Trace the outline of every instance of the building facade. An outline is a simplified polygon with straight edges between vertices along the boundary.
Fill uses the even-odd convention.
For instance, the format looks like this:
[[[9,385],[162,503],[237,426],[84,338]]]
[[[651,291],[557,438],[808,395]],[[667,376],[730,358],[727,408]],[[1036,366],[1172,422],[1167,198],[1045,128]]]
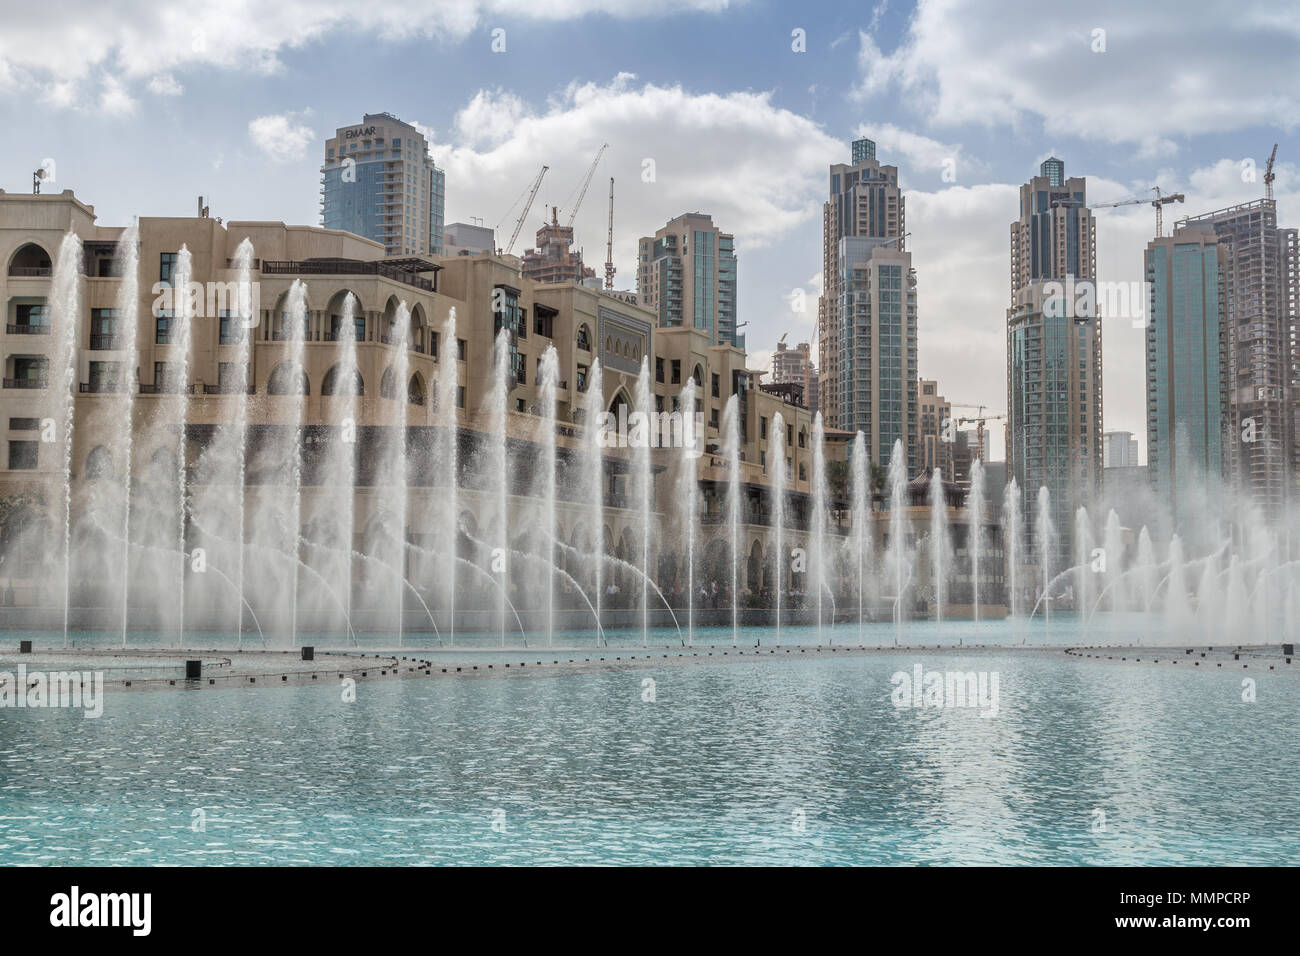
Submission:
[[[1179,221],[1178,225],[1210,228],[1225,248],[1224,279],[1226,306],[1225,367],[1227,394],[1227,466],[1234,486],[1274,516],[1300,496],[1300,349],[1300,242],[1296,229],[1278,228],[1275,200],[1262,199]]]
[[[0,299],[7,311],[0,417],[7,438],[0,467],[0,553],[12,605],[62,611],[46,585],[61,576],[64,487],[68,489],[74,542],[103,537],[104,503],[130,489],[134,576],[150,589],[145,561],[176,551],[177,475],[193,519],[186,547],[201,541],[229,549],[205,508],[228,493],[231,425],[247,428],[246,498],[256,514],[299,515],[301,541],[314,541],[323,516],[337,516],[345,495],[354,553],[374,555],[395,515],[381,464],[395,447],[406,449],[400,518],[412,549],[433,556],[454,547],[467,563],[483,568],[485,541],[501,525],[494,448],[507,445],[511,549],[537,554],[539,467],[545,452],[541,372],[553,347],[557,371],[555,397],[556,527],[570,554],[584,553],[598,533],[611,560],[605,584],[619,587],[607,608],[630,607],[644,555],[665,598],[681,608],[689,581],[683,543],[688,522],[696,529],[696,577],[729,586],[732,570],[726,408],[736,404],[741,522],[736,543],[742,601],[762,608],[775,582],[772,487],[777,473],[785,474],[785,547],[808,547],[814,460],[813,413],[786,394],[761,387],[741,348],[713,342],[706,329],[660,327],[655,313],[580,283],[539,284],[521,275],[517,259],[492,254],[388,257],[379,243],[340,231],[278,223],[144,217],[139,222],[136,299],[124,300],[122,227],[100,226],[92,208],[71,195],[14,196],[0,191]],[[593,494],[573,476],[590,439],[593,369],[601,365],[600,409],[635,408],[643,386],[653,414],[676,413],[689,386],[705,433],[698,457],[672,447],[651,449],[651,536],[638,494],[636,448],[607,447],[600,456],[601,529],[591,527]],[[846,547],[853,527],[843,463],[852,434],[827,432],[828,494],[830,548]],[[229,626],[230,596],[217,576],[187,575],[187,620]],[[450,496],[427,461],[451,431],[459,450],[457,542],[435,518]],[[499,594],[469,566],[456,581],[458,613],[498,607]],[[238,282],[244,261],[256,293],[246,327],[229,303],[209,296]],[[84,562],[122,548],[76,546],[72,572],[79,583],[103,584],[113,572]],[[519,610],[538,606],[537,574],[514,563],[509,594]],[[393,613],[392,591],[359,585],[350,615]],[[158,298],[185,277],[200,294],[187,322]],[[327,621],[338,612],[307,582],[299,621]],[[45,421],[60,421],[65,404],[74,424],[71,444],[42,440]],[[350,492],[333,484],[326,462],[344,455],[356,464]],[[930,525],[928,506],[914,503],[906,514],[909,539],[920,540]],[[90,613],[123,597],[89,589],[71,598]],[[406,569],[418,589],[438,586],[418,552]],[[58,268],[59,251],[70,232],[80,241],[75,268]],[[286,511],[287,462],[295,460],[300,505]],[[585,588],[590,585],[590,565],[567,557],[561,567]],[[882,548],[889,519],[878,496],[871,539]],[[307,543],[301,554],[312,573],[328,571],[329,560]],[[843,566],[833,588],[846,608],[855,583]],[[560,599],[580,623],[588,612],[567,584]],[[684,479],[698,484],[698,514],[681,507]],[[958,539],[966,514],[954,500],[948,517]],[[132,621],[151,621],[149,607],[132,599]],[[990,567],[988,603],[997,604],[1000,576]],[[376,573],[366,561],[352,563],[357,583]],[[280,594],[293,580],[254,582]],[[55,298],[59,282],[76,288],[75,297]],[[784,461],[774,458],[779,414]],[[985,536],[998,540],[996,517],[988,516]],[[422,626],[423,609],[408,609],[412,627]],[[363,605],[373,595],[389,595],[382,607]],[[791,574],[784,587],[806,586]]]
[[[737,309],[737,263],[733,236],[719,231],[709,215],[696,212],[675,217],[651,237],[641,237],[638,246],[638,296],[642,305],[656,313],[658,326],[669,328],[693,328],[708,332],[711,342],[745,348],[745,337],[738,332]]]
[[[818,409],[818,379],[817,370],[812,360],[810,343],[800,343],[793,348],[787,346],[783,339],[778,343],[772,359],[772,383],[780,385],[789,384],[800,384],[803,389],[803,404],[808,408],[814,410]]]
[[[386,255],[442,254],[445,203],[445,172],[434,164],[423,132],[388,113],[367,114],[360,125],[341,127],[326,142],[325,159],[321,169],[321,222],[325,228],[349,232],[381,243]]]
[[[1150,318],[1146,331],[1146,387],[1148,470],[1158,500],[1168,502],[1176,524],[1195,499],[1215,499],[1221,492],[1227,461],[1225,426],[1227,419],[1227,249],[1210,228],[1185,227],[1149,243],[1145,253],[1145,270],[1151,298]],[[1110,467],[1137,466],[1135,460],[1110,461]]]
[[[829,199],[824,205],[824,291],[819,302],[819,406],[829,427],[866,434],[870,460],[888,468],[896,442],[901,441],[907,456],[908,474],[915,474],[920,465],[918,423],[916,281],[910,253],[905,250],[905,201],[898,187],[897,167],[880,165],[871,140],[859,140],[853,147],[854,164],[830,166]]]
[[[1047,486],[1061,554],[1068,556],[1076,509],[1094,504],[1100,491],[1102,472],[1102,336],[1095,295],[1096,262],[1095,223],[1087,207],[1086,178],[1065,176],[1063,161],[1053,158],[1043,163],[1039,174],[1020,188],[1020,214],[1010,227],[1011,303],[1007,313],[1008,466],[1024,497],[1022,504],[1026,517],[1035,514],[1039,489]]]
[[[1122,467],[1132,467],[1139,465],[1139,444],[1132,432],[1124,431],[1109,431],[1104,433],[1103,468]]]
[[[947,480],[954,480],[952,449],[955,438],[955,428],[951,421],[951,405],[938,391],[937,381],[922,379],[919,384],[919,429],[922,452],[922,466],[928,473],[939,467]]]
[[[524,276],[540,283],[580,282],[595,277],[595,270],[584,266],[581,251],[573,251],[574,233],[573,226],[558,224],[556,207],[552,207],[551,220],[536,232],[536,248],[526,250],[522,258],[522,271]]]

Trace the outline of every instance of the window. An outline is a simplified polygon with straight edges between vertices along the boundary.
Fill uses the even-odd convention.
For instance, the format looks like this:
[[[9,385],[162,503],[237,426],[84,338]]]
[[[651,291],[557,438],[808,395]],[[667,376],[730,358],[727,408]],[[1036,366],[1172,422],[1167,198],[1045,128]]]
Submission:
[[[222,310],[219,314],[219,345],[226,345],[235,344],[242,341],[242,329],[232,321],[233,317],[230,310]]]
[[[437,359],[439,352],[440,333],[434,331],[430,333],[430,354],[432,358]]]
[[[121,362],[90,361],[89,366],[89,386],[92,391],[107,391],[115,388],[120,379]]]
[[[716,398],[720,397],[720,375],[714,372],[711,376],[711,391],[712,397]]]
[[[42,304],[21,304],[16,307],[16,325],[11,331],[22,333],[48,333],[49,329],[50,314],[48,305]]]
[[[578,365],[577,370],[577,388],[579,393],[585,393],[588,386],[588,377],[589,371],[587,366]]]
[[[11,441],[9,443],[9,458],[8,467],[12,470],[35,470],[38,466],[38,458],[39,442],[23,440]]]
[[[173,279],[175,268],[179,259],[179,253],[160,253],[160,270],[159,274],[161,282],[170,284]]]
[[[179,391],[179,364],[168,362],[154,362],[154,385],[156,393]]]
[[[235,392],[247,387],[247,383],[251,380],[250,367],[239,363],[229,362],[219,362],[218,367],[218,386],[221,392]]]
[[[15,356],[14,361],[14,379],[5,381],[6,387],[27,388],[46,388],[48,383],[48,358],[41,356]]]
[[[515,411],[523,414],[526,410],[525,402],[523,398],[519,398],[515,400]]]
[[[661,383],[665,382],[664,359],[660,357],[656,357],[655,362],[655,378],[656,382]]]
[[[760,417],[760,439],[765,441],[768,437],[768,421],[766,417]],[[716,374],[714,377],[715,385],[717,380]]]
[[[578,331],[576,339],[576,348],[585,351],[590,351],[591,347],[590,342],[590,334],[587,325],[581,325]]]
[[[161,345],[171,344],[171,327],[174,314],[169,310],[167,311],[160,311],[156,315],[155,343]]]
[[[40,420],[37,418],[11,418],[9,420],[9,429],[12,431],[35,431],[40,429]]]
[[[681,384],[681,361],[676,359],[671,361],[671,384]]]
[[[719,427],[719,412],[717,407],[711,407],[711,416],[710,423],[712,427],[717,428]]]
[[[458,361],[467,361],[467,340],[463,339],[457,339]]]
[[[353,320],[354,324],[353,332],[356,342],[365,342],[365,315],[355,315]],[[343,315],[332,315],[330,338],[334,341],[340,341],[343,326]]]
[[[554,312],[550,309],[543,306],[537,305],[534,309],[535,316],[534,321],[534,332],[538,335],[549,338],[553,338],[553,324]]]
[[[116,309],[98,309],[91,309],[90,349],[94,350],[103,349],[114,349],[122,347],[117,340],[118,323],[120,312]]]
[[[463,409],[466,405],[466,388],[463,386],[457,386],[456,395],[456,407]]]

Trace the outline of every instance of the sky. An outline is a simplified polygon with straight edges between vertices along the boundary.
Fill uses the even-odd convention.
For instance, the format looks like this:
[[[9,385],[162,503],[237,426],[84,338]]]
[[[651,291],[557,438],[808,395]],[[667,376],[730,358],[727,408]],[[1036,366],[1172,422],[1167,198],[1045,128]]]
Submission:
[[[1292,4],[1273,2],[961,2],[713,0],[425,0],[367,3],[350,0],[113,0],[45,0],[36,18],[29,4],[0,0],[0,189],[26,192],[34,169],[52,159],[54,190],[71,189],[110,226],[143,216],[190,216],[202,194],[215,217],[317,224],[324,139],[370,112],[389,112],[424,129],[447,180],[446,222],[480,219],[506,242],[519,212],[510,208],[545,163],[550,167],[515,251],[530,245],[547,207],[569,205],[601,143],[610,143],[574,225],[587,262],[603,275],[608,178],[614,176],[617,287],[634,289],[636,241],[685,211],[702,211],[737,238],[739,308],[753,368],[768,368],[776,340],[813,341],[822,267],[821,213],[831,163],[850,161],[850,140],[869,135],[882,162],[898,166],[918,283],[919,368],[951,401],[1006,410],[1005,315],[1010,296],[1009,225],[1018,215],[1018,189],[1050,154],[1064,159],[1067,175],[1086,175],[1090,204],[1151,195],[1150,187],[1186,194],[1185,204],[1166,207],[1166,233],[1176,219],[1263,197],[1263,167],[1275,142],[1280,225],[1299,226],[1300,18]],[[1145,449],[1143,337],[1128,317],[1103,319],[1105,429],[1133,431]],[[1156,228],[1150,205],[1097,209],[1099,279],[1140,282],[1143,250]],[[1002,454],[1002,429],[994,426],[994,458]]]

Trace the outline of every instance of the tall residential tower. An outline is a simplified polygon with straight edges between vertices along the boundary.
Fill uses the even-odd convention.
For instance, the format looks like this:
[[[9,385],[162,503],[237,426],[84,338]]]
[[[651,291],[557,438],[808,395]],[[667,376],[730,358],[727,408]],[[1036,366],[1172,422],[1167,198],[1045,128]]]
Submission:
[[[1007,313],[1008,387],[1008,465],[1023,493],[1026,518],[1035,514],[1039,487],[1048,487],[1060,553],[1067,556],[1076,509],[1093,504],[1100,489],[1102,470],[1102,340],[1095,286],[1095,223],[1086,203],[1086,178],[1065,178],[1064,162],[1054,157],[1042,163],[1040,174],[1021,187],[1019,217],[1010,227],[1011,303]]]
[[[1148,244],[1145,254],[1146,280],[1150,288],[1151,308],[1146,333],[1146,365],[1147,443],[1149,472],[1157,500],[1168,503],[1177,525],[1188,519],[1189,507],[1197,500],[1220,495],[1226,460],[1225,429],[1227,406],[1226,355],[1226,300],[1227,250],[1211,228],[1178,228],[1172,237],[1159,237]]]
[[[852,144],[853,164],[832,164],[829,173],[829,199],[824,205],[824,292],[819,302],[819,402],[827,427],[864,432],[871,461],[887,467],[898,439],[906,450],[908,475],[915,475],[920,464],[918,428],[916,284],[910,253],[905,250],[905,202],[898,185],[898,168],[877,162],[874,142],[862,138]]]
[[[1273,516],[1300,497],[1300,345],[1300,245],[1296,229],[1278,229],[1275,201],[1269,197],[1180,221],[1179,225],[1211,228],[1228,252],[1225,266],[1228,463],[1234,486],[1247,494]]]
[[[738,333],[736,291],[737,264],[733,236],[719,231],[709,215],[696,212],[681,215],[671,220],[651,237],[642,237],[638,244],[638,293],[641,304],[656,313],[660,327],[686,327],[708,331],[712,344],[745,348],[744,336]]]
[[[321,168],[322,224],[327,228],[343,230],[382,243],[388,256],[442,253],[445,200],[445,172],[434,165],[425,136],[415,127],[388,113],[367,114],[360,125],[337,128],[336,135],[326,141],[325,161]]]

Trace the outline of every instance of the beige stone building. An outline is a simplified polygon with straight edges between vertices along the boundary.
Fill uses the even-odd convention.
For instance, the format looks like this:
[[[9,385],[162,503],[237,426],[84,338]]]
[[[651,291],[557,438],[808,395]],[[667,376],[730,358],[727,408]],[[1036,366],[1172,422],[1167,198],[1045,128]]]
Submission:
[[[714,343],[707,329],[659,327],[651,310],[574,282],[543,284],[522,277],[518,259],[485,253],[449,257],[385,256],[379,243],[324,228],[198,218],[140,219],[133,352],[130,319],[121,313],[120,226],[100,226],[93,209],[72,195],[0,195],[0,299],[6,310],[0,416],[7,437],[0,469],[0,551],[8,556],[0,577],[16,605],[50,603],[40,590],[62,548],[64,442],[43,432],[67,404],[57,379],[71,354],[73,441],[68,461],[75,536],[95,517],[97,497],[121,481],[129,452],[134,508],[148,503],[150,468],[175,476],[182,466],[192,502],[205,495],[205,464],[223,427],[246,415],[249,496],[267,495],[277,479],[260,461],[297,434],[302,440],[301,521],[331,506],[315,464],[339,436],[347,294],[354,297],[357,453],[353,548],[367,552],[385,501],[372,473],[395,424],[405,422],[411,462],[405,515],[407,540],[431,552],[449,547],[429,520],[442,490],[419,466],[420,454],[454,423],[462,452],[457,551],[473,561],[498,504],[485,451],[504,424],[513,484],[510,514],[532,515],[528,489],[544,453],[539,370],[547,349],[556,349],[557,533],[573,556],[591,542],[590,507],[567,478],[588,437],[585,415],[593,365],[601,363],[604,410],[635,406],[642,367],[654,412],[677,412],[684,387],[691,380],[706,441],[697,459],[676,448],[652,449],[653,503],[650,545],[640,539],[645,520],[635,499],[634,450],[613,446],[602,455],[602,535],[606,552],[639,568],[647,550],[658,586],[680,607],[688,585],[682,544],[689,520],[679,489],[689,473],[699,489],[696,578],[730,583],[731,545],[727,511],[726,408],[734,395],[738,409],[741,510],[737,549],[741,603],[761,602],[774,583],[771,486],[782,463],[773,458],[777,414],[784,420],[787,548],[806,543],[813,469],[812,412],[760,383],[742,348]],[[843,575],[851,565],[845,460],[852,433],[827,430],[830,536]],[[59,251],[69,231],[81,239],[75,330],[60,326],[68,306],[53,301]],[[182,249],[189,252],[192,309],[190,349],[181,356],[175,308],[166,308],[166,293],[178,278]],[[236,302],[224,299],[238,280],[237,249],[247,239],[256,306],[246,345]],[[494,403],[494,345],[503,326],[509,339],[507,408]],[[304,298],[303,341],[291,329],[289,296],[298,282]],[[612,572],[625,608],[636,583],[625,569]],[[521,552],[538,531],[510,520]],[[921,538],[927,521],[923,508],[908,517]],[[887,517],[876,513],[875,546],[883,544]],[[115,440],[128,413],[130,443]],[[183,421],[185,461],[175,460]],[[437,397],[454,393],[452,408]]]

